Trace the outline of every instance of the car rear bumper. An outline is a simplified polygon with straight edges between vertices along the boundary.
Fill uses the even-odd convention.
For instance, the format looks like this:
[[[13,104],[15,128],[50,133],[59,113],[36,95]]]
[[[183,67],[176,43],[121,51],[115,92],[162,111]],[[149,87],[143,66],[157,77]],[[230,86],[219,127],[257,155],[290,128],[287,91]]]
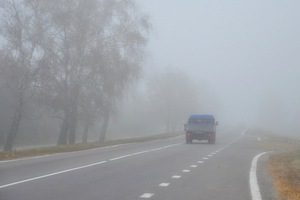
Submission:
[[[215,133],[213,132],[188,132],[186,133],[186,137],[187,139],[196,140],[209,140],[215,137]]]

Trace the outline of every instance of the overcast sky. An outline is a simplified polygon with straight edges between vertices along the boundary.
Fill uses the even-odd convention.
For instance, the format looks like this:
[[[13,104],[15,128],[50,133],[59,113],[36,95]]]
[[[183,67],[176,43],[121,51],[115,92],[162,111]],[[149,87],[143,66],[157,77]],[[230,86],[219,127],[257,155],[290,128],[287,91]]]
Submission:
[[[296,115],[294,107],[299,111],[300,95],[300,0],[294,0],[189,0],[137,0],[142,9],[149,14],[153,25],[153,29],[148,47],[149,57],[147,61],[148,68],[161,70],[167,66],[183,70],[201,83],[205,82],[208,87],[214,92],[217,99],[222,105],[222,110],[220,114],[223,118],[233,118],[242,122],[259,120],[258,114],[262,112],[262,107],[270,101],[276,106],[280,106],[280,114],[289,115],[289,120]]]

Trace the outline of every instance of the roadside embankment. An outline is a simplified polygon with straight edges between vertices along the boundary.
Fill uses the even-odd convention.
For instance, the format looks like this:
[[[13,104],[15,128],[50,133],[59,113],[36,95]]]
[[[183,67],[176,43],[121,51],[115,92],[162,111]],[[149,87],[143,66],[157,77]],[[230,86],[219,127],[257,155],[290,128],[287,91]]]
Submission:
[[[293,200],[299,200],[300,198],[300,151],[299,149],[297,150],[288,152],[280,153],[275,154],[270,156],[268,164],[268,168],[274,178],[274,185],[276,188],[279,194],[282,199]]]
[[[260,140],[262,145],[268,150],[274,152],[269,158],[267,165],[267,168],[273,178],[273,186],[276,190],[280,199],[285,200],[300,200],[300,145],[299,141],[291,140],[276,136],[262,134],[256,136],[260,137]]]

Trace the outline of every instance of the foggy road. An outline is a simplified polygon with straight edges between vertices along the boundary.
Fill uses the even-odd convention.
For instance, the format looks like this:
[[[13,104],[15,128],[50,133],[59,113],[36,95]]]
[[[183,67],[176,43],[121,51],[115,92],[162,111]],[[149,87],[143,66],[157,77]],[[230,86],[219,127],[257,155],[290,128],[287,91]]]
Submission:
[[[120,145],[98,149],[72,153],[67,153],[41,157],[0,162],[0,200],[29,200],[36,199],[51,200],[55,199],[72,200],[97,200],[101,199],[105,200],[162,199],[166,200],[199,199],[229,199],[234,200],[251,199],[249,184],[249,173],[252,159],[258,154],[264,151],[260,146],[257,138],[242,133],[242,130],[229,130],[225,131],[219,130],[216,145],[210,145],[205,142],[195,142],[191,144],[185,144],[185,139],[182,137],[139,143]],[[262,195],[266,200],[269,194],[268,187],[263,186]]]
[[[166,139],[118,145],[90,150],[27,158],[0,162],[0,200],[131,200],[140,199],[163,200],[270,200],[282,194],[279,188],[290,188],[289,194],[294,194],[294,163],[275,154],[288,150],[285,145],[277,144],[283,141],[300,142],[300,116],[300,61],[299,57],[300,47],[300,1],[227,1],[107,0],[67,0],[63,1],[35,0],[0,0],[0,149],[0,159],[19,157],[23,149],[52,145],[83,144],[100,141],[149,136],[185,127],[188,137],[182,136]],[[206,141],[186,144],[203,135],[211,144]],[[274,149],[275,158],[268,160],[270,153],[267,149]],[[297,161],[297,151],[288,156]],[[253,130],[253,135],[247,134],[246,127]],[[197,119],[194,126],[188,122],[193,118]],[[276,180],[289,184],[283,187]],[[274,171],[272,178],[266,170]],[[280,141],[267,141],[274,137]],[[215,143],[215,128],[217,124],[217,134]],[[291,176],[282,169],[289,169]],[[279,162],[288,167],[278,166]],[[204,131],[209,134],[197,134]]]

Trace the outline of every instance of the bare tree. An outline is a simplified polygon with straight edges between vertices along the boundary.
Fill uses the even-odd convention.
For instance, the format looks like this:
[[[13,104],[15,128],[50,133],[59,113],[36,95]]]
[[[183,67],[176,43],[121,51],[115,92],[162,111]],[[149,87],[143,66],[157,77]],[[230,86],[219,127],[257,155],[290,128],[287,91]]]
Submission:
[[[139,14],[137,5],[132,0],[127,0],[123,1],[108,1],[111,11],[110,16],[106,14],[102,16],[109,17],[110,21],[105,32],[98,36],[94,55],[96,66],[100,71],[99,71],[97,79],[101,82],[102,100],[102,128],[100,132],[99,140],[104,141],[106,137],[106,133],[110,116],[116,114],[117,112],[116,104],[120,101],[131,82],[139,77],[141,69],[141,62],[143,59],[143,49],[147,40],[147,36],[150,26],[150,24],[147,16]],[[99,38],[105,38],[104,40]]]
[[[133,0],[90,0],[86,1],[80,0],[0,0],[1,6],[1,35],[5,43],[1,48],[2,55],[1,73],[16,96],[17,101],[16,108],[10,131],[7,136],[5,150],[11,150],[23,115],[24,105],[27,99],[33,96],[41,103],[55,112],[55,116],[62,120],[57,144],[75,143],[78,123],[79,119],[84,119],[85,131],[97,121],[101,120],[103,124],[100,139],[104,140],[109,119],[111,114],[116,112],[116,104],[122,97],[128,85],[138,78],[141,70],[141,63],[143,56],[143,49],[146,43],[149,26],[148,18],[140,13],[138,8]],[[89,94],[88,99],[83,95]]]
[[[1,77],[6,81],[6,85],[15,96],[16,104],[10,130],[7,135],[4,150],[8,151],[12,150],[14,141],[18,132],[19,126],[23,116],[24,105],[29,97],[30,97],[29,92],[35,85],[35,79],[40,69],[40,66],[36,64],[43,52],[39,50],[39,41],[42,37],[43,27],[38,18],[40,13],[36,12],[31,12],[30,6],[23,1],[5,0],[0,0],[1,25],[1,34],[4,45],[0,47],[3,54],[1,61]]]
[[[86,116],[83,119],[91,121],[93,114],[85,113],[90,111],[89,107],[93,105],[94,109],[101,109],[96,113],[101,113],[103,121],[103,126],[101,140],[105,138],[106,131],[110,113],[115,110],[114,105],[116,101],[122,97],[127,86],[133,80],[137,78],[140,72],[143,52],[143,48],[146,43],[146,37],[149,26],[147,17],[139,15],[134,1],[128,0],[91,0],[87,1],[75,0],[64,0],[62,1],[55,0],[44,2],[48,9],[48,15],[52,21],[52,27],[47,34],[48,40],[44,49],[50,55],[44,60],[43,65],[49,66],[41,78],[43,86],[43,91],[52,91],[47,98],[49,104],[61,114],[62,124],[58,144],[75,143],[75,138],[79,112]],[[88,130],[87,126],[94,123],[85,121],[86,131]],[[89,94],[89,98],[80,99],[84,94]],[[87,103],[91,105],[83,105]]]

